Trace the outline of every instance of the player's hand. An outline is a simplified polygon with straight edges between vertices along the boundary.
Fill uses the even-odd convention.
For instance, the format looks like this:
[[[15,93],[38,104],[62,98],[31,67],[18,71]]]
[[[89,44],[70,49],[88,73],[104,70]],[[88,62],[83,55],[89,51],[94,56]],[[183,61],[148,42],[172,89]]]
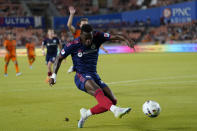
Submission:
[[[69,10],[70,14],[75,14],[75,10],[73,6],[69,6]]]
[[[104,50],[105,53],[108,54],[109,54],[108,50]]]
[[[43,49],[42,53],[44,57],[45,55],[45,51]]]
[[[127,46],[129,46],[132,50],[132,47],[135,51],[134,44],[135,46],[135,41],[131,39],[130,38],[127,42]]]
[[[50,78],[49,81],[49,85],[52,86],[56,83],[54,79],[52,78]]]

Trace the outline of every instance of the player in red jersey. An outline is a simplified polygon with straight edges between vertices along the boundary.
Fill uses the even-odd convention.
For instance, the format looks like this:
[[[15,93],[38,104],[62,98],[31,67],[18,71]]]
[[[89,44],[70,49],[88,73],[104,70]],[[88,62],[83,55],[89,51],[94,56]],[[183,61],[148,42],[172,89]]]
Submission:
[[[85,24],[88,24],[88,19],[86,18],[81,18],[79,22],[79,24],[78,22],[76,29],[72,24],[73,19],[75,12],[75,10],[73,6],[70,6],[69,9],[70,14],[67,24],[68,29],[72,32],[74,39],[80,36],[81,31],[81,27]],[[108,54],[108,52],[103,46],[102,44],[100,47],[100,49],[101,49],[106,53]],[[73,66],[72,66],[68,69],[68,73],[74,72],[73,71]]]

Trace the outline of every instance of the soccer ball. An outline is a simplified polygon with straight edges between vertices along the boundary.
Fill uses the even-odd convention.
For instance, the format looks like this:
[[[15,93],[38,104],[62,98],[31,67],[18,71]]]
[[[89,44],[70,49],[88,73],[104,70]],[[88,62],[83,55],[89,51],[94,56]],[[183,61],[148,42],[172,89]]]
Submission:
[[[157,117],[160,113],[161,109],[159,103],[156,102],[151,100],[147,100],[149,101],[146,101],[143,105],[142,109],[145,115],[149,116],[150,117]]]

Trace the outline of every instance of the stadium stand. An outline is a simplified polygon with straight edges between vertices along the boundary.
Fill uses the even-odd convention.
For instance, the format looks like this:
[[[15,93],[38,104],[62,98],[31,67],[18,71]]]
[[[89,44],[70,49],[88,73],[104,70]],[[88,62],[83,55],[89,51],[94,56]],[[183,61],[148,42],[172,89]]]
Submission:
[[[42,0],[44,1],[38,0],[0,0],[0,17],[8,17],[33,16],[42,15],[46,20],[44,21],[50,22],[50,16],[68,16],[69,14],[68,10],[68,6],[72,5],[76,7],[76,16],[82,16],[100,14],[107,14],[134,10],[145,9],[155,7],[164,6],[168,5],[192,0],[132,0],[76,0]],[[97,25],[95,28],[108,32],[114,33],[115,32],[121,32],[137,42],[147,43],[151,42],[156,44],[161,43],[163,44],[167,41],[180,41],[184,40],[197,41],[197,21],[193,21],[188,23],[176,24],[167,23],[163,22],[161,17],[161,26],[157,27],[150,25],[148,19],[145,21],[136,21],[133,23],[127,22],[115,23],[111,22],[111,23],[101,25]],[[33,37],[37,41],[36,45],[41,45],[41,41],[45,35],[45,29],[34,29],[31,27],[23,28],[19,27],[15,28],[11,27],[1,27],[0,34],[0,46],[2,46],[2,43],[5,33],[12,32],[16,34],[16,38],[18,46],[25,46],[25,40]],[[63,29],[58,33],[66,35],[68,39],[72,39],[70,34],[64,29]]]

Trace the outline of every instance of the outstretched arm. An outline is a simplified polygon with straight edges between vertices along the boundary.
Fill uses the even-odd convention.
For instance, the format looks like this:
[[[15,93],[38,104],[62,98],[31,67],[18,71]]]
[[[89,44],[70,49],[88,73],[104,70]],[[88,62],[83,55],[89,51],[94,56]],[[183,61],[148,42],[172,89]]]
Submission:
[[[43,56],[45,56],[45,49],[44,51],[45,45],[43,43],[41,47]]]
[[[134,49],[134,46],[135,42],[124,35],[118,34],[114,34],[116,35],[111,34],[110,40],[118,40],[125,41],[127,45],[128,47],[129,45],[129,47]]]
[[[73,33],[75,33],[76,30],[74,26],[72,26],[72,23],[75,12],[75,10],[73,6],[70,6],[69,9],[70,14],[67,24],[68,29]]]
[[[56,76],[61,64],[63,59],[64,59],[62,55],[58,55],[56,58],[55,62],[53,66],[53,73],[50,79],[49,80],[49,85],[51,86],[55,84],[56,82]]]
[[[106,50],[103,46],[102,44],[100,47],[100,49],[101,49],[106,53],[108,54],[109,53],[108,50]]]

